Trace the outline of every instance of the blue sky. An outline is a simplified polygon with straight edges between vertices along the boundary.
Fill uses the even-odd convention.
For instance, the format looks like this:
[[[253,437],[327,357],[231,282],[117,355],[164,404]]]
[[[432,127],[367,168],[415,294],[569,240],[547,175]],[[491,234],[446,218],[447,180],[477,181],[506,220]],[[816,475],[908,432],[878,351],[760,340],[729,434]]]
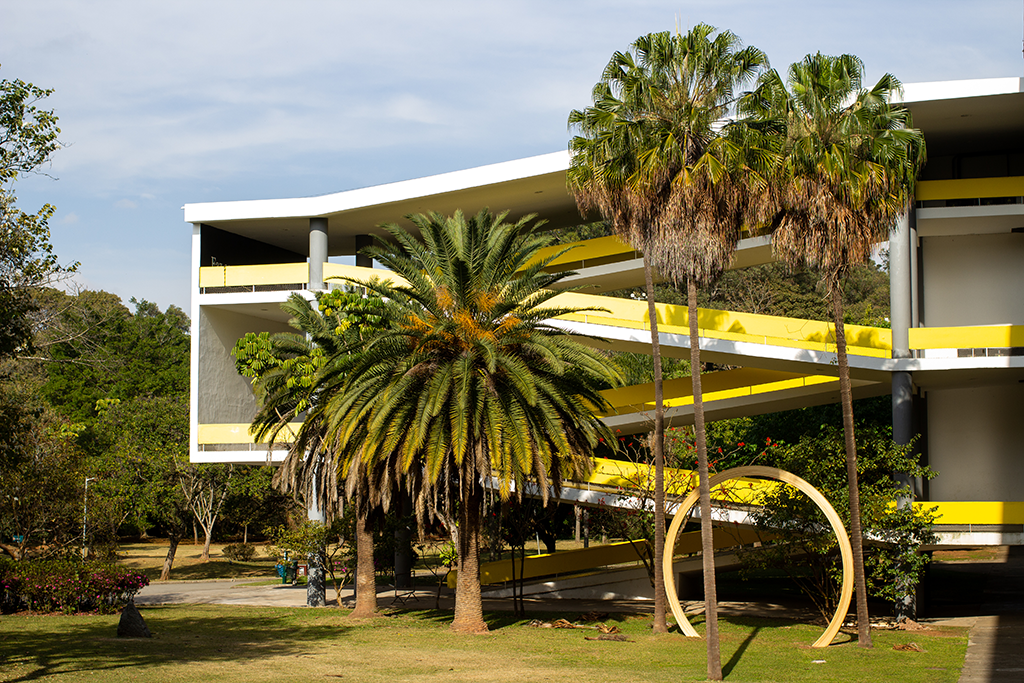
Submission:
[[[64,148],[55,154],[48,174],[18,181],[19,206],[28,212],[48,201],[58,209],[51,225],[53,246],[64,261],[80,261],[79,285],[189,309],[190,228],[181,216],[184,203],[317,195],[477,166],[565,149],[567,112],[590,104],[590,90],[611,55],[645,33],[705,23],[730,30],[764,51],[780,70],[809,52],[854,53],[865,61],[869,81],[888,71],[904,82],[1022,76],[1022,4],[1018,1],[863,2],[719,0],[702,2],[533,0],[434,0],[430,2],[275,1],[195,2],[0,0],[0,78],[19,78],[57,91],[46,103],[60,116]]]

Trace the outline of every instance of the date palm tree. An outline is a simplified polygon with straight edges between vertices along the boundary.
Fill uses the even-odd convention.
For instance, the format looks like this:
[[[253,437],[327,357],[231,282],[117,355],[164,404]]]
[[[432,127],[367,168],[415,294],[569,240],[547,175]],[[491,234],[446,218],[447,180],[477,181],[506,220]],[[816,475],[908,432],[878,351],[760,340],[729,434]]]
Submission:
[[[695,428],[698,461],[708,647],[708,677],[721,680],[708,465],[700,377],[697,288],[715,280],[730,262],[742,229],[754,225],[768,210],[766,177],[753,171],[758,161],[755,131],[723,120],[733,109],[739,89],[768,66],[766,56],[754,47],[744,47],[733,33],[700,24],[685,34],[655,33],[636,39],[630,52],[614,54],[593,91],[594,106],[570,114],[569,122],[579,133],[570,143],[569,183],[582,209],[597,208],[624,239],[645,253],[645,263],[687,289]],[[656,463],[656,599],[661,600],[655,630],[665,629],[664,584],[660,558],[664,551],[663,420],[656,395],[655,455]],[[652,280],[648,268],[644,268],[655,354],[658,348]]]
[[[448,218],[434,213],[408,217],[420,233],[418,237],[395,225],[384,226],[390,237],[363,251],[404,279],[404,284],[375,281],[357,283],[383,299],[381,331],[369,340],[348,372],[346,389],[329,402],[329,436],[341,450],[354,443],[361,462],[400,477],[421,477],[414,504],[422,521],[432,507],[457,520],[458,573],[453,631],[486,632],[480,595],[479,548],[485,485],[495,485],[503,498],[522,495],[525,486],[536,486],[544,499],[550,489],[558,490],[564,475],[583,476],[592,466],[592,452],[600,438],[612,441],[609,430],[592,412],[607,405],[598,390],[621,382],[619,374],[607,357],[566,336],[548,320],[576,310],[548,305],[555,293],[549,288],[567,275],[543,272],[550,259],[533,260],[550,239],[531,233],[529,216],[511,224],[485,210],[467,218],[460,211]],[[364,435],[355,425],[366,425]]]
[[[831,301],[839,371],[849,492],[859,645],[871,647],[863,555],[852,400],[842,298],[843,282],[852,267],[866,262],[879,242],[884,241],[912,200],[917,175],[924,161],[925,147],[922,132],[913,128],[909,110],[890,101],[901,88],[898,79],[887,73],[870,89],[862,88],[863,62],[853,55],[829,56],[818,53],[790,66],[785,83],[776,71],[767,72],[760,80],[757,90],[744,100],[743,111],[764,121],[773,122],[780,135],[781,160],[778,188],[780,207],[772,236],[775,254],[791,266],[805,266],[817,270]]]

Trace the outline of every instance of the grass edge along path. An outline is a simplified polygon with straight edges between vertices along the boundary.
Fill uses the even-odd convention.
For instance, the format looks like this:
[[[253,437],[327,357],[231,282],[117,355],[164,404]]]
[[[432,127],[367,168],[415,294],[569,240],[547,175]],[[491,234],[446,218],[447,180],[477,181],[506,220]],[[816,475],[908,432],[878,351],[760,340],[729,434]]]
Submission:
[[[703,642],[674,634],[655,636],[650,631],[650,615],[609,615],[604,624],[618,627],[630,642],[586,640],[598,636],[598,631],[530,627],[531,619],[574,619],[580,615],[537,613],[520,620],[500,611],[486,614],[492,633],[481,637],[450,633],[451,612],[419,611],[396,612],[367,621],[348,622],[347,610],[206,605],[170,605],[140,608],[154,636],[147,641],[116,638],[117,615],[97,616],[4,615],[0,620],[0,681],[23,681],[59,675],[62,681],[94,680],[140,683],[205,679],[232,682],[340,680],[361,681],[544,681],[576,683],[582,680],[619,681],[700,681],[705,673]],[[754,618],[727,618],[722,620],[722,658],[726,681],[751,682],[849,681],[956,682],[963,664],[967,640],[967,629],[945,628],[923,632],[875,631],[875,649],[858,648],[854,634],[843,633],[838,644],[824,649],[809,648],[820,628],[788,621]]]

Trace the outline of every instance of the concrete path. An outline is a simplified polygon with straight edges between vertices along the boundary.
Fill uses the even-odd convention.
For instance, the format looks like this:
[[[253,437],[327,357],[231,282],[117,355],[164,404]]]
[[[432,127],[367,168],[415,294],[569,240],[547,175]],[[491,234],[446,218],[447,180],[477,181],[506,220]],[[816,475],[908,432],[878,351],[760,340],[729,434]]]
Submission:
[[[174,604],[179,603],[202,604],[256,605],[265,606],[297,607],[306,605],[306,586],[277,585],[267,586],[252,586],[253,580],[178,581],[154,582],[142,589],[135,598],[136,605]],[[328,590],[329,598],[333,597],[333,591]]]
[[[943,563],[940,568],[946,575],[944,594],[937,595],[940,604],[936,604],[934,611],[937,618],[925,621],[970,626],[969,641],[960,683],[1017,683],[1024,680],[1024,547],[1002,548],[999,555],[991,561]]]

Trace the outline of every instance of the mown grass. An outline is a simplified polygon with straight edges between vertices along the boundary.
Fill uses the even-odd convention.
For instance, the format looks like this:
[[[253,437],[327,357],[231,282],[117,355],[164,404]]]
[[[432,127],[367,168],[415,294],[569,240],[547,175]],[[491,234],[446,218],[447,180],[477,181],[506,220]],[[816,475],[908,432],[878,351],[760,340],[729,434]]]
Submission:
[[[171,580],[187,580],[192,581],[218,579],[263,578],[269,580],[276,576],[274,566],[277,562],[276,558],[266,556],[261,544],[256,555],[250,562],[231,562],[222,553],[225,544],[211,544],[211,560],[207,563],[201,559],[203,545],[184,542],[178,547],[171,574]],[[169,543],[164,539],[152,539],[148,541],[121,544],[118,550],[118,564],[142,571],[153,582],[159,578]]]
[[[0,681],[23,681],[59,676],[62,681],[97,680],[138,683],[207,679],[228,682],[339,680],[374,681],[542,681],[576,683],[583,681],[704,681],[705,643],[675,635],[653,636],[649,616],[612,615],[605,623],[618,626],[631,642],[589,641],[598,631],[537,628],[504,612],[487,614],[492,633],[483,637],[450,633],[451,612],[419,611],[400,612],[363,622],[348,622],[345,609],[262,608],[214,605],[145,607],[141,611],[155,637],[144,640],[116,639],[117,616],[4,616],[0,621]],[[874,633],[875,649],[859,649],[852,635],[841,636],[841,643],[822,650],[808,647],[820,633],[816,627],[780,620],[729,618],[722,621],[722,659],[727,681],[899,681],[903,683],[957,681],[964,658],[967,634],[962,628],[919,632],[882,631]],[[913,642],[924,652],[893,650],[894,646]],[[530,615],[530,619],[575,618],[572,614]]]

